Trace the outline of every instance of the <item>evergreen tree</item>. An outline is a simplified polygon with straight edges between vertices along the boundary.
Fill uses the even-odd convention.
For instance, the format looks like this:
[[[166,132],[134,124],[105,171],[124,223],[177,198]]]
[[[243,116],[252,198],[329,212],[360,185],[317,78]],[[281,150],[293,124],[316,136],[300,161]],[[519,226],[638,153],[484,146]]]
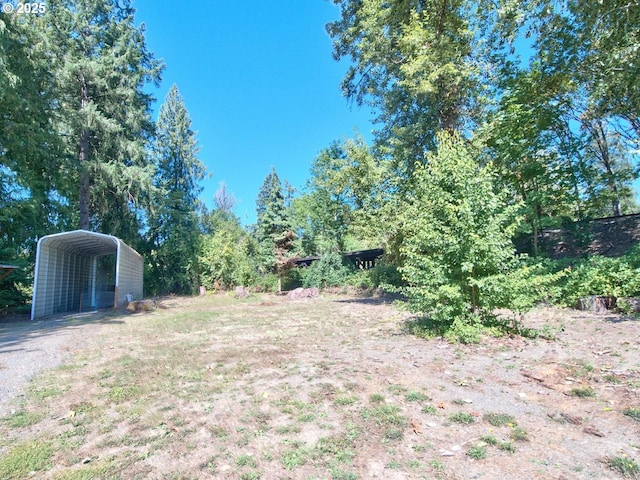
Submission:
[[[272,168],[271,172],[267,175],[259,192],[257,203],[257,215],[256,236],[258,243],[258,252],[260,265],[263,273],[269,272],[278,274],[278,291],[281,290],[281,276],[291,265],[290,260],[295,247],[294,241],[295,237],[289,216],[289,210],[281,182],[274,168]]]
[[[0,281],[0,309],[25,303],[28,297],[37,239],[41,236],[64,229],[68,224],[68,212],[65,199],[60,193],[66,191],[67,181],[64,171],[57,168],[56,161],[61,155],[61,142],[54,129],[55,102],[52,74],[49,70],[46,59],[49,52],[42,32],[30,25],[31,15],[15,15],[0,15],[0,263],[19,265],[19,269]]]
[[[164,293],[192,293],[198,285],[199,278],[198,257],[198,245],[200,234],[197,212],[199,205],[198,196],[202,189],[199,184],[205,174],[205,167],[198,158],[199,148],[195,133],[191,127],[191,120],[177,86],[173,85],[160,109],[156,129],[156,137],[153,149],[156,166],[154,185],[157,190],[149,220],[149,231],[153,246],[152,258],[153,286],[155,290]]]
[[[145,148],[152,132],[149,110],[152,97],[142,90],[147,82],[158,82],[162,66],[146,48],[144,28],[134,26],[134,11],[129,0],[52,0],[47,3],[46,14],[38,18],[41,29],[47,36],[50,67],[54,74],[58,110],[57,129],[66,143],[66,160],[58,167],[76,182],[75,192],[64,192],[78,209],[78,226],[82,229],[99,229],[106,233],[118,234],[133,244],[138,236],[139,224],[137,201],[150,189],[153,169],[146,156]]]

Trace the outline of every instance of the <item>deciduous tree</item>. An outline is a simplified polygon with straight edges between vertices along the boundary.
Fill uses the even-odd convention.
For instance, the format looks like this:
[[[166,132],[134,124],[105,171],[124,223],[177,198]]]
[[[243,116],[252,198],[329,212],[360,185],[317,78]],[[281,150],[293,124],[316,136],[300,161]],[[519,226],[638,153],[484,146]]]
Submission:
[[[411,309],[429,317],[434,321],[448,326],[456,322],[464,324],[487,313],[484,308],[497,306],[480,287],[481,281],[507,271],[513,264],[516,251],[511,239],[517,228],[517,205],[508,205],[506,192],[496,191],[494,183],[495,174],[491,165],[481,166],[470,148],[456,134],[440,133],[437,153],[431,153],[425,164],[416,166],[416,196],[407,206],[402,218],[405,230],[402,247],[405,258],[401,271],[408,285],[406,289]]]

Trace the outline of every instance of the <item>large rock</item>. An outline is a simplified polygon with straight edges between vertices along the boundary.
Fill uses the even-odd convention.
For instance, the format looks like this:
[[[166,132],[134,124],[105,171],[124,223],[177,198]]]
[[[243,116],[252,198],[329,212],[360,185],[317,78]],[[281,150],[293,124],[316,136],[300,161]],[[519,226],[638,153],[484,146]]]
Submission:
[[[145,312],[152,311],[156,310],[157,306],[155,300],[142,300],[136,301],[128,302],[126,309],[130,312],[134,313],[139,312]]]
[[[313,298],[317,298],[319,295],[319,289],[314,287],[310,288],[297,288],[287,293],[287,297],[291,299]]]
[[[238,298],[244,298],[248,296],[249,292],[248,288],[247,288],[243,286],[236,286],[235,289],[235,297]]]
[[[578,310],[589,311],[596,313],[605,313],[609,310],[616,308],[616,298],[609,296],[590,296],[588,297],[580,298],[577,306]]]

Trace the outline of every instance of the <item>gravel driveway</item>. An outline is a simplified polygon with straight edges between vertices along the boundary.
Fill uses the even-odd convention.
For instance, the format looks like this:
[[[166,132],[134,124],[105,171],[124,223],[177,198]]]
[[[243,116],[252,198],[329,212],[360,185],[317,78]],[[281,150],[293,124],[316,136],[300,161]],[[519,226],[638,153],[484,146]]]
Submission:
[[[43,371],[60,365],[73,351],[81,346],[86,346],[86,342],[101,331],[104,315],[93,313],[69,315],[31,322],[27,316],[16,317],[0,320],[0,417],[11,413],[14,404],[12,400],[24,394],[28,383],[32,378]]]

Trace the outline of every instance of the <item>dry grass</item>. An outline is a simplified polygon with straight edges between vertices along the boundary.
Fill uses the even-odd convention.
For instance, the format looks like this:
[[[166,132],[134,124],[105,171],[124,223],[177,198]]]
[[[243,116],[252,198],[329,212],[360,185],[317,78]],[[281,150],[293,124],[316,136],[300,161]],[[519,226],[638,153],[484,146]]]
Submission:
[[[20,478],[32,471],[35,478],[75,479],[92,478],[235,478],[239,479],[466,478],[474,474],[489,478],[511,478],[510,473],[535,478],[595,478],[610,478],[614,473],[603,459],[616,457],[622,450],[637,454],[638,446],[626,443],[638,425],[629,414],[629,400],[616,411],[619,394],[637,398],[638,365],[628,364],[638,348],[632,344],[616,358],[625,381],[608,389],[600,388],[591,372],[613,367],[612,357],[584,359],[579,381],[598,395],[580,396],[556,374],[579,377],[575,368],[548,369],[563,362],[543,363],[550,350],[557,353],[562,343],[516,339],[490,339],[491,344],[459,347],[437,340],[424,341],[401,333],[405,314],[381,302],[344,298],[291,301],[280,298],[236,300],[221,295],[202,298],[165,301],[166,309],[123,317],[86,341],[86,347],[68,363],[37,378],[14,414],[0,422],[0,478]],[[590,436],[574,425],[561,425],[548,419],[560,409],[573,409],[607,433],[606,439]],[[573,365],[591,350],[579,351],[581,338],[568,354]],[[556,320],[542,317],[544,326]],[[516,452],[510,440],[519,442]]]

